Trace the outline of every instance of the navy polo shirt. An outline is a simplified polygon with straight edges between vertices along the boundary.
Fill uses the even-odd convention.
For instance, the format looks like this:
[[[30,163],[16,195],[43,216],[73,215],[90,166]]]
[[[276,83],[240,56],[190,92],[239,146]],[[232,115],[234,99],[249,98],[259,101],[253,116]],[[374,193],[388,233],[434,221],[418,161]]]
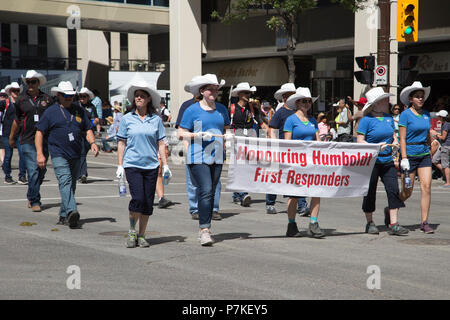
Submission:
[[[48,142],[49,152],[52,158],[62,157],[68,160],[81,158],[81,148],[86,131],[92,130],[92,126],[85,109],[74,103],[70,108],[66,109],[58,104],[54,104],[45,111],[36,126],[37,130],[43,132],[44,136],[48,137]]]
[[[178,112],[178,116],[176,122],[175,128],[179,128],[181,121],[183,117],[184,111],[193,104],[195,103],[195,101],[193,97],[192,99],[185,101],[181,106]]]

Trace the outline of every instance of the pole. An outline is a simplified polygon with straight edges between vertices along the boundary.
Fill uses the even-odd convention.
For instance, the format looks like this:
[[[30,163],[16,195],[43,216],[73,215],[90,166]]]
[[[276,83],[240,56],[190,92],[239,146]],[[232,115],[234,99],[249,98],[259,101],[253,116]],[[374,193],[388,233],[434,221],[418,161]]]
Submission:
[[[378,4],[380,12],[380,27],[378,31],[378,44],[377,61],[377,65],[385,65],[390,66],[390,23],[391,7],[390,0],[378,0]],[[382,85],[383,89],[388,93],[390,89],[389,73],[392,71],[388,69],[387,85]]]

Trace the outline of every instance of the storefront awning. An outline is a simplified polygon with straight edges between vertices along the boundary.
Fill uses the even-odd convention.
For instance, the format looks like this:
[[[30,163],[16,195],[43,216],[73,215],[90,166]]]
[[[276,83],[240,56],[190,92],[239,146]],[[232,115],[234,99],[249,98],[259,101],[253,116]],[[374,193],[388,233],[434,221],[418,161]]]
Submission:
[[[211,73],[216,74],[219,80],[224,79],[227,87],[234,86],[241,82],[248,82],[253,86],[271,86],[278,87],[288,82],[288,71],[285,62],[280,58],[266,58],[262,59],[241,60],[233,61],[203,63],[203,74]]]

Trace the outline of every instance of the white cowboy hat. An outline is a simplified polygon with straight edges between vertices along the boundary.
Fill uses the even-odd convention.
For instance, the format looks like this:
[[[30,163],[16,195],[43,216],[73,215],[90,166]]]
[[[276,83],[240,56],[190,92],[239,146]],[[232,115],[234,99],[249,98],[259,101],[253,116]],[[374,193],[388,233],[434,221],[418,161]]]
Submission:
[[[51,90],[51,94],[55,96],[59,93],[70,95],[75,95],[76,93],[76,92],[73,88],[73,86],[71,82],[69,81],[61,81],[58,85],[58,87],[52,87]]]
[[[91,92],[88,88],[84,87],[77,93],[80,94],[88,94],[90,99],[93,99],[95,96],[92,91]]]
[[[291,83],[284,83],[279,90],[275,92],[274,96],[277,101],[281,101],[283,98],[283,94],[290,92],[296,92],[296,89],[295,84]]]
[[[400,95],[400,99],[402,103],[406,106],[409,106],[410,102],[409,101],[409,97],[410,93],[417,90],[421,90],[424,91],[425,97],[424,101],[425,100],[427,100],[430,94],[431,88],[429,87],[423,87],[421,83],[422,82],[416,81],[410,86],[406,87],[401,91]]]
[[[394,96],[394,94],[388,93],[385,92],[382,87],[377,87],[370,90],[365,94],[367,99],[367,102],[364,107],[362,111],[364,116],[371,112],[373,105],[377,102],[383,99],[390,97],[390,96]]]
[[[28,70],[25,77],[23,75],[22,78],[23,82],[26,83],[26,79],[30,79],[35,78],[39,80],[39,85],[42,86],[47,82],[46,79],[46,78],[43,74],[39,73],[34,70]]]
[[[184,87],[185,91],[189,92],[195,96],[198,96],[200,93],[200,88],[206,85],[218,85],[220,89],[225,83],[225,80],[222,79],[219,84],[216,74],[204,74],[206,75],[192,77],[192,80],[187,83]]]
[[[232,97],[236,97],[240,94],[238,93],[244,91],[256,92],[257,88],[255,86],[251,87],[250,88],[250,84],[247,82],[241,82],[243,83],[238,83],[236,87],[232,90],[231,95]]]
[[[12,83],[5,87],[5,90],[8,95],[10,95],[10,90],[13,89],[19,89],[21,94],[23,90],[23,86],[18,84],[17,82],[12,82]]]
[[[296,109],[296,101],[300,99],[307,98],[313,99],[312,100],[313,104],[318,98],[319,97],[312,97],[309,88],[305,87],[301,87],[297,88],[296,93],[292,95],[287,99],[286,104],[288,108],[292,109]]]
[[[146,92],[151,96],[152,100],[153,107],[158,110],[161,99],[161,97],[157,90],[146,82],[141,80],[142,81],[137,81],[131,84],[128,90],[127,95],[128,101],[132,104],[133,104],[135,92],[138,90],[141,90]]]

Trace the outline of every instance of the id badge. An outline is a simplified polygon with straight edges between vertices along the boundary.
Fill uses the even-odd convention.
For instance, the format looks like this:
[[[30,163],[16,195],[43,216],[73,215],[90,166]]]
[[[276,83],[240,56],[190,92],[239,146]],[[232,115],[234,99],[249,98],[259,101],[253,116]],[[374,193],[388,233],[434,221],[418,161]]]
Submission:
[[[39,116],[40,115],[36,114],[34,116],[34,122],[39,122]]]
[[[243,131],[243,135],[246,136],[248,135],[248,130],[245,128]]]
[[[74,141],[74,138],[73,133],[69,133],[68,135],[69,139],[69,141]]]

